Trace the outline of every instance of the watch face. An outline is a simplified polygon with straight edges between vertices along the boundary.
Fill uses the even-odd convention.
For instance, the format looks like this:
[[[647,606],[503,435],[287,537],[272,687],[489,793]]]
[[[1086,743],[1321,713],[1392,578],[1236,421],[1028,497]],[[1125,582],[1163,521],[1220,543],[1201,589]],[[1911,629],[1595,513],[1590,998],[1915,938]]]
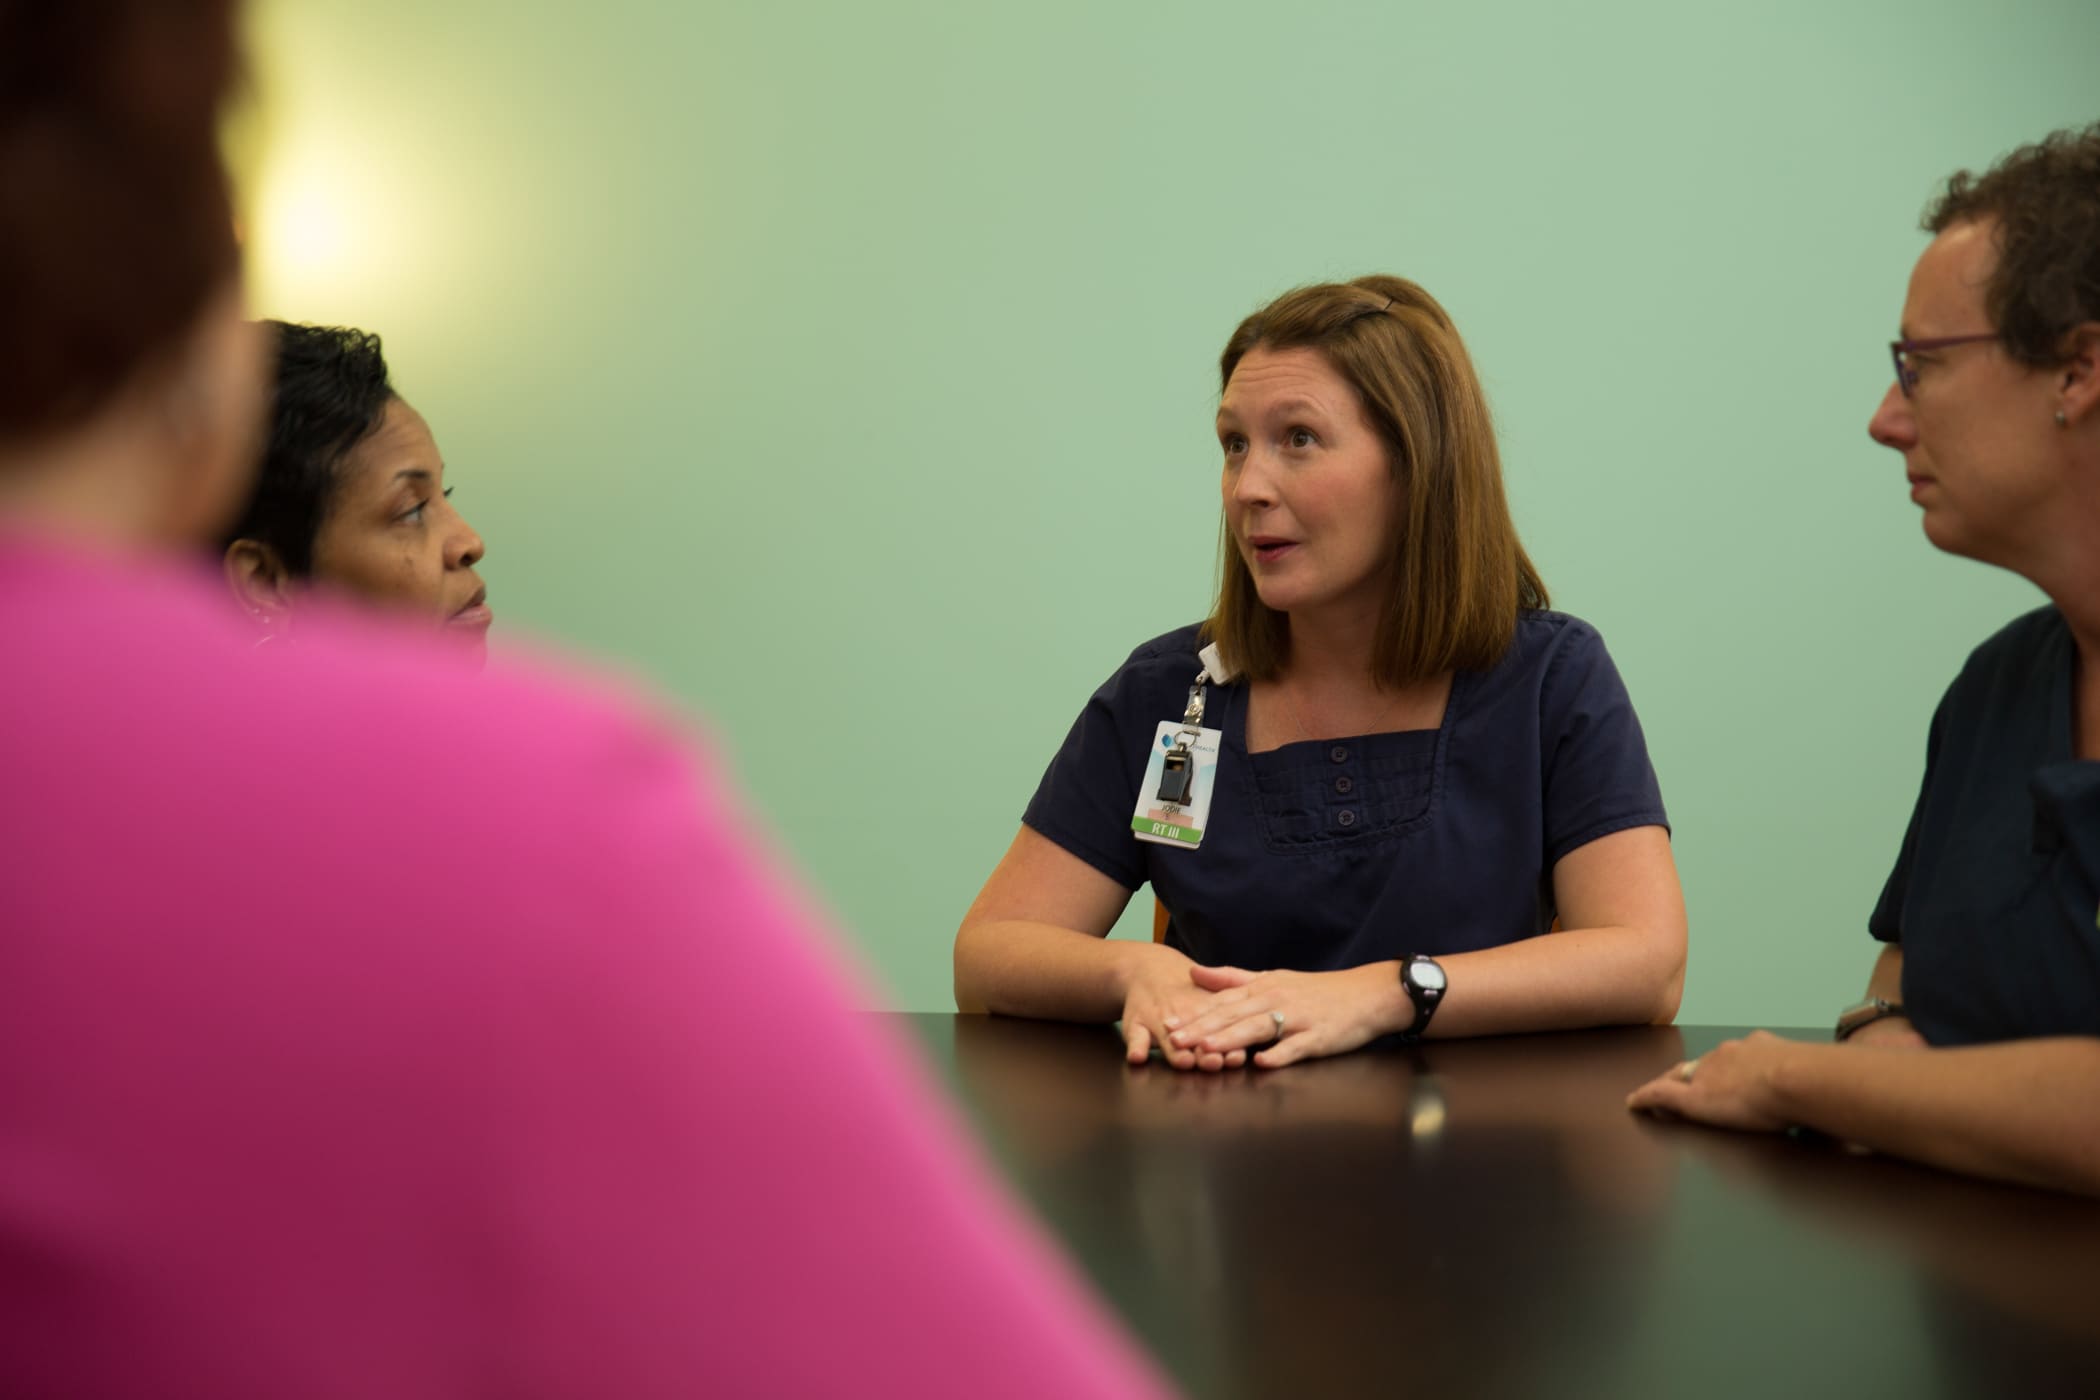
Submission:
[[[1429,961],[1418,961],[1409,965],[1408,974],[1411,981],[1422,989],[1432,991],[1443,991],[1447,984],[1446,976],[1440,965]]]

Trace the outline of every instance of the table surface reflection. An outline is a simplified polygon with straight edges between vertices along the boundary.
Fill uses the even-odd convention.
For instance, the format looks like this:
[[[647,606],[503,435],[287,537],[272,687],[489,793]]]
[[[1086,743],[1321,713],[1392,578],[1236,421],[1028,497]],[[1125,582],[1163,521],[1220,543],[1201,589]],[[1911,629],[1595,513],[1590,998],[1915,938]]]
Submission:
[[[1740,1031],[1727,1028],[1634,1028],[1378,1048],[1286,1069],[1206,1075],[1122,1064],[1114,1029],[963,1015],[890,1014],[930,1051],[1004,1169],[1128,1322],[1195,1397],[1259,1399],[1387,1394],[1487,1396],[2100,1396],[2100,1203],[1977,1182],[1823,1143],[1714,1132],[1627,1114],[1623,1096],[1651,1075]]]

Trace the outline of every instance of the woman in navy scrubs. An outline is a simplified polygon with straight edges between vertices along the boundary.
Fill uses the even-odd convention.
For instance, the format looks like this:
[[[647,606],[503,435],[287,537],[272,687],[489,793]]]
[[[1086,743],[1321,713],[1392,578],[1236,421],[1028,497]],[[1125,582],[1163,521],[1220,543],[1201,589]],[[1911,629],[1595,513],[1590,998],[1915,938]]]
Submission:
[[[1352,1049],[1385,1034],[1451,1036],[1671,1020],[1680,1001],[1686,920],[1660,795],[1631,702],[1595,629],[1547,609],[1547,594],[1513,530],[1486,401],[1450,317],[1416,284],[1375,276],[1292,291],[1240,324],[1221,357],[1222,587],[1211,618],[1141,645],[1088,702],[1025,812],[1020,832],[964,920],[955,945],[956,999],[964,1010],[1121,1023],[1133,1063],[1157,1051],[1178,1068],[1271,1067]],[[1172,917],[1165,941],[1147,944],[1105,938],[1133,893],[1148,881]]]

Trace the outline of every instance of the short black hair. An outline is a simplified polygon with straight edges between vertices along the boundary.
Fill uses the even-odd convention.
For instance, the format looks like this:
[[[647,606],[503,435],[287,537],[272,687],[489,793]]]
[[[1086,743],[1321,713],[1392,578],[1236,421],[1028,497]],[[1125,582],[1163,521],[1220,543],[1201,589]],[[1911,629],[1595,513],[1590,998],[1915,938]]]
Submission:
[[[302,577],[311,573],[313,544],[329,509],[338,478],[338,466],[348,451],[378,428],[393,394],[379,336],[356,329],[263,321],[276,340],[274,384],[266,451],[254,487],[238,520],[221,543],[221,553],[236,540],[249,539],[272,547],[291,574]]]

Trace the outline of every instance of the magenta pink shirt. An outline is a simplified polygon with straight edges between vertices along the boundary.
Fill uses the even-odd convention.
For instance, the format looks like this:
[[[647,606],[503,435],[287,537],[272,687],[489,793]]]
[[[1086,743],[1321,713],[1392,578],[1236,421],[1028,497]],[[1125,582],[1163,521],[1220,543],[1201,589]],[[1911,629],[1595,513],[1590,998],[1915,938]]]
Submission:
[[[1157,1396],[1154,1375],[1000,1190],[905,1054],[863,1015],[802,907],[744,834],[745,823],[690,743],[646,708],[510,669],[470,675],[425,643],[352,618],[309,627],[296,648],[254,651],[213,579],[0,533],[0,1326],[0,1396],[324,1398],[328,1397]]]

